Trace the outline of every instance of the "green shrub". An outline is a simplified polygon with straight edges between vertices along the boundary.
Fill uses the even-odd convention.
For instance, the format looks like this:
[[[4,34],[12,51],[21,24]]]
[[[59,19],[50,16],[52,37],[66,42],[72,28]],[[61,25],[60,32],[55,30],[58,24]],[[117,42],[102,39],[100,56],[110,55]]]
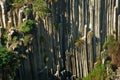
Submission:
[[[12,40],[15,41],[17,41],[18,37],[16,36],[14,36]]]
[[[12,58],[15,54],[12,52],[7,50],[0,45],[0,67],[3,67],[1,66],[7,64],[12,61]]]
[[[105,80],[106,76],[105,67],[104,65],[99,65],[101,66],[96,66],[88,75],[88,76],[83,78],[82,80]]]
[[[20,27],[20,31],[24,33],[28,33],[33,29],[35,25],[33,20],[28,20],[24,22],[23,22]]]
[[[3,35],[1,37],[1,42],[4,46],[5,45],[8,37],[8,34],[7,33],[3,33]]]
[[[37,15],[41,17],[47,16],[48,14],[49,9],[47,7],[47,2],[46,4],[45,0],[35,0],[33,3],[33,11],[36,12]]]
[[[103,46],[103,48],[108,50],[109,53],[113,53],[114,49],[115,44],[116,46],[116,41],[113,35],[109,35]]]
[[[25,15],[29,15],[31,13],[31,9],[27,7],[27,9],[26,7],[24,11]]]
[[[20,8],[22,5],[23,7],[23,5],[25,2],[25,0],[9,0],[9,3],[14,5],[13,6],[13,7],[18,8]]]
[[[29,35],[25,35],[24,38],[24,46],[26,46],[32,41],[30,40],[32,36],[30,33]]]

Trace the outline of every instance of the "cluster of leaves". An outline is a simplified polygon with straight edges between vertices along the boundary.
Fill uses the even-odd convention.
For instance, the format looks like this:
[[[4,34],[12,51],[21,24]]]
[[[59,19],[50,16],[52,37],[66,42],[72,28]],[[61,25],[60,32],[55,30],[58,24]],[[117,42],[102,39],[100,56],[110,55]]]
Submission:
[[[24,46],[27,46],[30,42],[31,44],[31,40],[30,40],[32,36],[30,33],[29,35],[25,35],[24,38]]]
[[[9,63],[15,59],[14,57],[16,54],[12,52],[7,50],[0,45],[0,67],[1,69],[3,65],[5,65]]]
[[[47,16],[48,14],[49,8],[48,10],[47,4],[45,0],[34,0],[33,5],[33,11],[37,13],[36,14],[40,17]]]
[[[33,30],[35,25],[33,20],[30,20],[30,19],[22,23],[20,27],[20,31],[24,33],[28,33],[32,31]]]
[[[115,67],[120,67],[120,58],[119,60],[120,54],[120,41],[115,39],[113,35],[109,35],[103,46],[103,47],[108,53],[107,52],[108,55],[111,59],[111,63],[114,67],[117,66]]]
[[[115,75],[115,73],[112,68],[112,65],[111,65],[109,60],[107,60],[105,66],[106,66],[107,74],[107,79],[113,79]]]
[[[2,46],[0,44],[0,68],[4,70],[5,71],[10,71],[9,74],[12,73],[14,73],[19,66],[20,66],[20,62],[18,54],[17,54],[14,52],[8,50]]]
[[[8,36],[8,34],[7,33],[3,33],[3,35],[1,37],[1,42],[4,46],[7,40]]]
[[[106,70],[104,65],[99,65],[101,66],[96,66],[88,75],[88,76],[83,78],[82,80],[105,80],[106,76]]]
[[[115,48],[114,46],[116,45],[116,41],[113,35],[109,35],[103,46],[103,48],[108,50],[108,53],[113,53]]]
[[[23,7],[23,5],[25,2],[25,0],[9,0],[9,3],[13,5],[13,7],[18,8],[20,8],[22,5]]]
[[[24,11],[25,15],[30,15],[30,14],[32,10],[28,7],[27,8],[26,7]]]

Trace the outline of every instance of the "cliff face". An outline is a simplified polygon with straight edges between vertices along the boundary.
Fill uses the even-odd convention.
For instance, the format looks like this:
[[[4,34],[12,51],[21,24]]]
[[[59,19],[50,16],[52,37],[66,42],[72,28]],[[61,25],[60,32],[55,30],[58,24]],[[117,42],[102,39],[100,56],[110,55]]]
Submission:
[[[5,0],[0,0],[0,25],[1,31],[3,27],[4,28],[8,30],[12,28],[17,29],[19,28],[20,24],[29,19],[31,19],[35,21],[37,29],[33,34],[33,38],[32,43],[27,48],[27,49],[31,49],[30,54],[28,54],[28,59],[24,60],[21,65],[19,69],[18,71],[17,69],[17,75],[19,78],[19,80],[38,80],[42,77],[39,76],[45,76],[43,75],[42,74],[48,74],[46,73],[41,73],[41,71],[48,70],[52,70],[55,72],[61,70],[65,70],[69,71],[74,75],[81,78],[88,75],[88,72],[92,70],[94,68],[94,64],[98,55],[101,55],[102,48],[103,44],[106,39],[108,35],[113,34],[117,38],[115,39],[119,39],[120,33],[120,15],[119,17],[120,11],[119,12],[120,5],[120,1],[118,0],[59,0],[56,2],[50,2],[49,1],[48,6],[50,9],[50,15],[46,17],[38,18],[38,16],[33,12],[31,12],[31,15],[25,15],[24,12],[25,7],[33,8],[29,5],[24,5],[19,8],[15,8],[13,11],[11,5],[8,5],[9,1]],[[6,44],[6,47],[8,48],[11,46]]]

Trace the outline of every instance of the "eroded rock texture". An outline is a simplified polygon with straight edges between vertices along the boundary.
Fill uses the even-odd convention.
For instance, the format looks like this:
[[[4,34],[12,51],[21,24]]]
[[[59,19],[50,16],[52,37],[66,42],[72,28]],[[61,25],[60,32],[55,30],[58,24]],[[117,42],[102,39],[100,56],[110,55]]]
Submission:
[[[36,14],[31,12],[31,15],[25,15],[24,13],[24,9],[30,5],[23,5],[22,7],[13,9],[12,11],[12,6],[8,5],[9,1],[10,0],[0,0],[0,27],[3,28],[10,30],[12,28],[16,29],[19,28],[20,24],[29,19],[35,20],[37,29],[33,33],[33,37],[32,42],[27,48],[27,50],[31,52],[27,55],[28,59],[22,61],[21,65],[22,64],[17,72],[17,80],[47,80],[48,76],[47,70],[50,71],[50,70],[59,77],[59,71],[63,71],[64,70],[69,71],[74,75],[81,78],[87,75],[89,71],[90,71],[94,68],[94,64],[96,60],[96,57],[101,54],[102,48],[102,46],[106,38],[109,34],[113,34],[113,32],[115,32],[114,36],[116,36],[116,39],[119,39],[120,33],[120,10],[119,12],[120,6],[120,1],[118,0],[58,0],[57,2],[53,2],[49,3],[50,12],[50,16],[42,18],[43,19],[39,18],[35,15]],[[9,48],[10,48],[10,45],[5,45]],[[76,40],[80,40],[77,44]],[[14,44],[17,46],[17,43]]]

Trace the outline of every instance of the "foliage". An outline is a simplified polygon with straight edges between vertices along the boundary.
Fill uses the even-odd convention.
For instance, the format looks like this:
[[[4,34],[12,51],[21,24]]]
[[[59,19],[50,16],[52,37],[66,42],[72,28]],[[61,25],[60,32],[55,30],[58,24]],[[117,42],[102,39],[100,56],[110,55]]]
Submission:
[[[48,2],[55,2],[55,3],[59,1],[57,0],[48,0]]]
[[[4,44],[6,43],[8,36],[7,32],[6,31],[2,34],[1,39],[1,43]]]
[[[34,21],[29,19],[29,20],[26,21],[22,23],[20,27],[20,31],[24,33],[28,33],[33,29],[35,25],[34,26]]]
[[[14,4],[12,5],[16,8],[20,8],[22,5],[23,7],[23,5],[25,2],[25,0],[10,0],[9,3]]]
[[[24,38],[24,46],[26,46],[32,41],[30,40],[32,36],[30,33],[29,35],[25,35]]]
[[[12,40],[15,41],[17,41],[18,37],[16,36],[14,36]]]
[[[112,66],[110,63],[110,61],[106,61],[106,64],[105,65],[107,69],[107,78],[109,79],[113,79],[114,75],[115,77],[115,72],[113,71]]]
[[[109,35],[103,46],[103,48],[108,50],[109,53],[113,53],[114,51],[114,46],[116,45],[116,41],[113,35]]]
[[[47,4],[45,0],[34,0],[33,5],[33,11],[37,13],[36,14],[40,17],[43,17],[48,15],[48,11]]]
[[[115,67],[112,69],[116,69],[114,68],[117,67],[115,68],[120,67],[120,57],[119,59],[120,55],[120,48],[119,44],[120,46],[120,41],[116,40],[113,35],[109,35],[103,46],[104,50],[105,48],[106,50],[107,51],[109,56],[111,59],[111,64]]]
[[[104,65],[99,65],[101,66],[96,66],[88,75],[88,76],[83,78],[82,80],[105,80],[106,76],[105,67]]]
[[[8,68],[12,68],[13,69],[17,67],[19,62],[18,58],[19,60],[19,58],[17,54],[11,51],[9,51],[2,46],[0,44],[0,68],[4,67],[5,68],[7,66],[11,66]]]
[[[49,57],[47,56],[44,57],[44,61],[46,64],[49,60]]]
[[[27,9],[26,7],[24,11],[25,15],[29,15],[31,11],[31,9],[27,7]]]

